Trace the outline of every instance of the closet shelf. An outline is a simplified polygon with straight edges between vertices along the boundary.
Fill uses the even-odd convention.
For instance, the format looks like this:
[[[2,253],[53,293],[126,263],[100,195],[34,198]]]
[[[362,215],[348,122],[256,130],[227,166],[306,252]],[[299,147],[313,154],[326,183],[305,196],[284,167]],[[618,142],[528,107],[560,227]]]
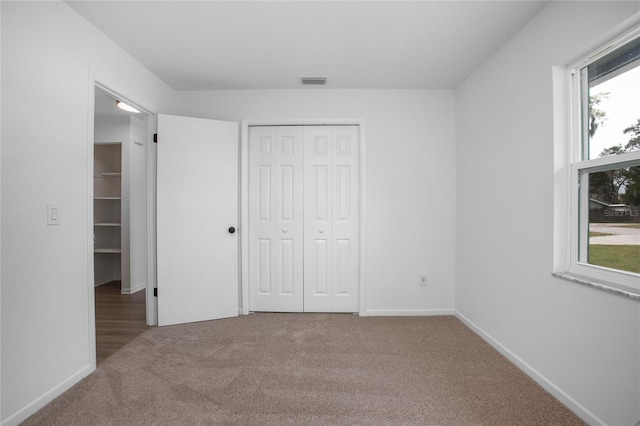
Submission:
[[[99,197],[94,197],[94,200],[121,200],[121,197],[109,197],[97,196]]]
[[[94,226],[99,227],[119,227],[122,225],[119,223],[112,223],[106,222],[102,222],[100,223],[94,223]]]
[[[121,177],[122,175],[122,173],[118,172],[103,172],[105,173],[100,173],[96,175],[93,176],[97,178],[114,177]]]
[[[121,249],[116,247],[112,248],[96,248],[94,249],[94,253],[121,253]]]

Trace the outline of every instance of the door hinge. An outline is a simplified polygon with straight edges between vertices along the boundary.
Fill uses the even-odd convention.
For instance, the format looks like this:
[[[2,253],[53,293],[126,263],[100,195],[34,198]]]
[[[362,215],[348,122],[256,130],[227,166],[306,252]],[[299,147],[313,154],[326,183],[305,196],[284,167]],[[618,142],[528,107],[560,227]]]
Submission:
[[[153,293],[154,297],[157,297],[158,295],[158,291],[157,287],[155,287]]]
[[[157,133],[154,133],[153,140],[154,143],[157,143],[158,136]]]

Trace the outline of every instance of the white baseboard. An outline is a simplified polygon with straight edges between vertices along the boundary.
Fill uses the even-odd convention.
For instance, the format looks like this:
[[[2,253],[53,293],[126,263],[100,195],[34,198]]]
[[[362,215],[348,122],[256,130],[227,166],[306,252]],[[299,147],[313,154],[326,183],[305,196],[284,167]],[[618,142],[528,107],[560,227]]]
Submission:
[[[46,392],[42,395],[31,402],[15,413],[9,416],[6,420],[2,421],[2,426],[14,426],[18,425],[30,416],[34,414],[56,398],[57,397],[65,392],[82,379],[92,372],[90,365],[86,366]]]
[[[136,286],[129,289],[121,289],[121,294],[133,294],[139,291],[146,289],[146,283],[141,283],[137,285]]]
[[[94,286],[95,287],[109,283],[113,281],[117,281],[120,279],[115,276],[111,276],[113,277],[104,278],[96,280]]]
[[[597,424],[604,425],[605,423],[582,405],[572,398],[565,392],[544,376],[524,361],[463,315],[456,311],[455,316],[504,356],[513,363],[521,370],[546,390],[588,424],[592,425]]]
[[[361,316],[433,316],[454,315],[454,309],[417,309],[419,310],[411,309],[366,309],[365,311],[358,314]]]

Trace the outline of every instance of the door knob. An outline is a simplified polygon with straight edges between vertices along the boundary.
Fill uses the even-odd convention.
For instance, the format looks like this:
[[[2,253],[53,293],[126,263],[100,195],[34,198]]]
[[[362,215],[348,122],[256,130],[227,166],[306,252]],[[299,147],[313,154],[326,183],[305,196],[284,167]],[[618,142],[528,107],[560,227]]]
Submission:
[[[285,233],[289,232],[288,231],[288,229],[287,228],[283,228],[282,232]]]
[[[324,231],[325,230],[321,229],[320,228],[319,233],[324,233]]]
[[[232,234],[236,232],[236,228],[232,226],[233,227],[229,227],[228,231],[231,235]]]

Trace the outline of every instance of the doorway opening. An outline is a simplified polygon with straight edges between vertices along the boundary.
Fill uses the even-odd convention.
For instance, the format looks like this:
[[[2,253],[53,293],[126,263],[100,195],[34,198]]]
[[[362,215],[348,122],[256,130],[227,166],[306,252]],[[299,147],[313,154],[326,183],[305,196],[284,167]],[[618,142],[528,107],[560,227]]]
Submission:
[[[123,99],[107,89],[96,84],[93,135],[93,253],[96,360],[97,364],[147,329],[146,293],[148,280],[147,255],[147,169],[148,113],[132,104],[126,103],[135,109],[126,110],[116,104]]]

